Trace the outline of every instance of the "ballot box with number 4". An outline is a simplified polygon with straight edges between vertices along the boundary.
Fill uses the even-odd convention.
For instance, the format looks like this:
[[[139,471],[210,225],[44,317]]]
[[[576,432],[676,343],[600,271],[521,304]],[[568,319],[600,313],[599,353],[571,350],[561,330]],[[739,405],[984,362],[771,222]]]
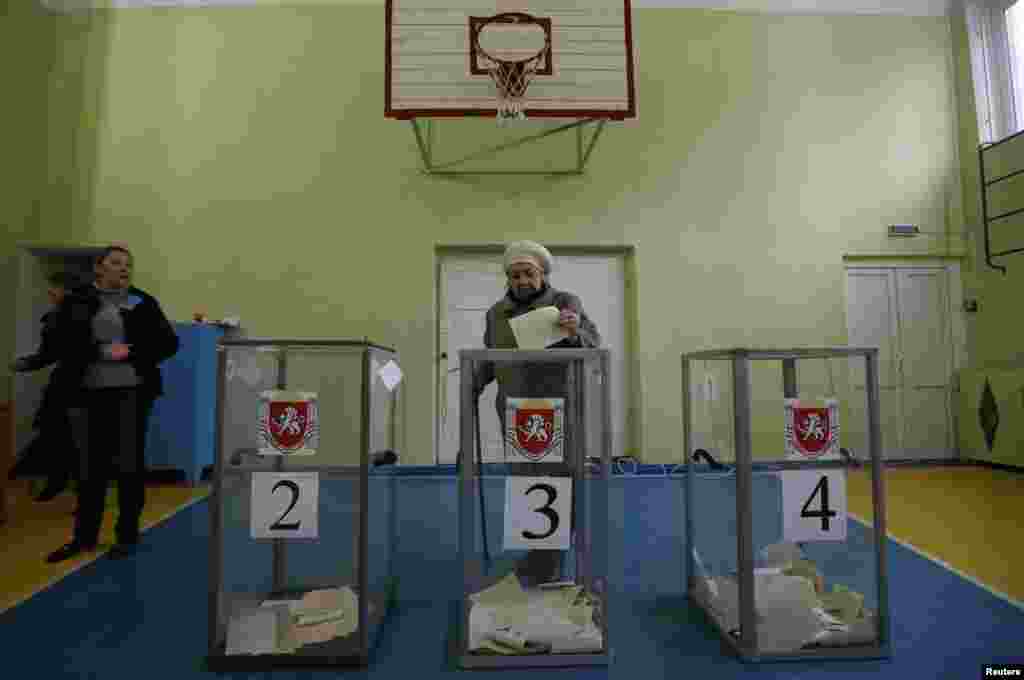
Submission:
[[[685,504],[685,574],[688,594],[733,651],[745,661],[884,659],[891,655],[888,602],[880,404],[877,348],[836,347],[817,349],[733,349],[686,354],[682,357],[684,444],[687,454]],[[857,514],[850,508],[850,487],[859,490]]]
[[[608,480],[611,444],[609,353],[605,349],[564,349],[538,350],[461,350],[461,390],[460,431],[461,451],[459,489],[459,547],[463,576],[450,644],[456,664],[463,669],[478,669],[609,665],[612,655],[608,639]],[[491,364],[508,396],[500,415],[505,462],[483,462],[478,408],[495,408],[493,403],[474,404],[473,378]]]
[[[395,481],[393,464],[397,461],[396,423],[401,391],[401,371],[395,351],[364,341],[312,341],[261,339],[223,339],[218,347],[217,452],[211,506],[209,634],[207,666],[210,670],[259,672],[279,668],[365,665],[375,646],[394,597]]]

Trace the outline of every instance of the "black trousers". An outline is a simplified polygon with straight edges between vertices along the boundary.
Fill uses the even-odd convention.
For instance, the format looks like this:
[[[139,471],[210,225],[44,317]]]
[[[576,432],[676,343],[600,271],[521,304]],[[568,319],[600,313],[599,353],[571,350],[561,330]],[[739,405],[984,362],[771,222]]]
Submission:
[[[111,479],[117,479],[119,514],[116,529],[117,542],[133,543],[138,541],[140,517],[145,501],[145,441],[148,422],[154,399],[136,388],[108,388],[88,391],[84,406],[70,411],[71,423],[80,453],[78,507],[73,538],[80,543],[95,544],[98,540],[104,511],[106,494]]]

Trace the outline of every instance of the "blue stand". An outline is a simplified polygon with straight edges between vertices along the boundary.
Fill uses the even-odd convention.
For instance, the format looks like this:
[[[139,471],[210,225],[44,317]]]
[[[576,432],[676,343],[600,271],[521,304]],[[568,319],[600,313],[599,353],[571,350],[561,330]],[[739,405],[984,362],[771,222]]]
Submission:
[[[174,329],[180,339],[180,348],[177,354],[160,366],[164,387],[164,395],[155,401],[150,419],[146,447],[147,469],[169,468],[184,471],[189,482],[194,485],[200,481],[204,467],[214,464],[215,438],[217,345],[224,332],[220,327],[186,323],[174,323]]]

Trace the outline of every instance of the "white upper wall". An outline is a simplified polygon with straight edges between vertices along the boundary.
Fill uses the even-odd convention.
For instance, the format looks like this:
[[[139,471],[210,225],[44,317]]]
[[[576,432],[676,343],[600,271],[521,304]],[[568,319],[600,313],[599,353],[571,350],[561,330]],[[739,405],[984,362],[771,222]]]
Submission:
[[[773,13],[821,14],[886,14],[912,16],[944,16],[947,12],[951,0],[633,0],[633,7],[668,7],[716,9]],[[59,11],[64,11],[94,7],[114,7],[175,6],[185,7],[227,5],[323,4],[350,5],[383,4],[383,0],[38,0],[46,7]]]

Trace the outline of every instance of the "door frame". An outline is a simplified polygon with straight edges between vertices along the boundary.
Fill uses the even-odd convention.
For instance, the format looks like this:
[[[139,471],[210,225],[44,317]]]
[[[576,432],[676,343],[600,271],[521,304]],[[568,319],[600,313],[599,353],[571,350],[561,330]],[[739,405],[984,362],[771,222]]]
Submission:
[[[964,293],[962,275],[962,263],[965,257],[936,255],[915,257],[900,256],[872,257],[843,256],[844,313],[847,341],[850,335],[848,271],[852,269],[915,270],[943,270],[946,278],[947,292],[947,311],[950,320],[951,364],[951,387],[949,413],[951,447],[955,454],[955,459],[961,459],[957,406],[959,398],[959,374],[968,365],[968,347],[966,341],[966,323],[963,310]]]
[[[544,245],[555,259],[561,256],[597,256],[622,259],[624,275],[624,318],[625,362],[629,372],[628,382],[623,391],[625,415],[623,438],[625,453],[636,455],[643,450],[642,394],[638,351],[639,343],[637,316],[638,304],[636,279],[636,247],[632,245],[568,244],[549,243]],[[460,258],[471,259],[475,256],[502,257],[507,247],[507,243],[464,243],[434,244],[435,265],[434,280],[434,329],[431,378],[434,383],[433,396],[433,432],[432,443],[434,464],[438,465],[440,446],[440,410],[442,406],[442,389],[439,366],[446,348],[441,346],[443,263],[445,259]]]

